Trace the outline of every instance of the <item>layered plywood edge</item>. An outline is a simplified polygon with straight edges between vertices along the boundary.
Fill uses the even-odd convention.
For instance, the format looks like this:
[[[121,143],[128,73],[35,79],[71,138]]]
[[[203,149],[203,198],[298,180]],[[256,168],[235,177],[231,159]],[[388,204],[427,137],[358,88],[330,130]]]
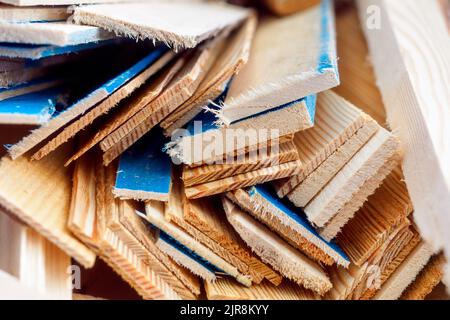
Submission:
[[[81,172],[75,171],[74,195],[83,190],[91,190],[90,194],[95,196],[92,202],[88,198],[77,201],[77,205],[73,205],[73,217],[78,216],[78,221],[84,222],[81,228],[74,229],[77,235],[98,250],[98,253],[105,262],[138,292],[144,299],[194,299],[200,292],[199,281],[188,272],[179,266],[157,248],[154,242],[155,238],[136,214],[132,203],[115,199],[112,193],[112,187],[114,183],[116,169],[114,167],[104,168],[100,165],[96,166],[96,174],[94,179],[77,179],[82,175],[85,168],[91,164],[88,158],[83,158],[77,162],[76,168]],[[78,203],[86,205],[79,207]],[[95,212],[94,218],[91,213]]]
[[[393,130],[398,130],[399,136],[405,148],[405,156],[403,167],[406,182],[416,211],[415,218],[424,238],[436,249],[443,249],[448,254],[450,239],[446,227],[449,223],[448,210],[450,203],[449,161],[450,153],[445,140],[449,136],[448,127],[444,121],[450,117],[448,108],[443,108],[450,99],[448,88],[450,84],[450,78],[447,71],[450,61],[450,44],[448,40],[448,28],[439,1],[409,1],[399,2],[382,0],[374,1],[358,0],[358,5],[363,29],[369,44],[371,58],[386,108],[388,121]],[[378,17],[385,22],[382,29],[372,27],[365,22],[372,17],[370,9],[375,5],[378,9]],[[395,65],[399,68],[391,69],[387,65]]]
[[[71,258],[44,237],[29,227],[22,224],[1,211],[0,214],[0,269],[6,272],[15,278],[20,284],[24,286],[23,293],[28,289],[36,291],[36,298],[40,297],[44,299],[71,299],[72,291],[71,266]],[[5,293],[4,297],[12,298],[11,292]],[[10,290],[10,287],[2,285],[2,288]],[[23,295],[22,299],[27,299]]]
[[[235,232],[231,225],[226,222],[224,212],[217,206],[221,205],[210,199],[198,200],[188,200],[185,196],[183,187],[181,181],[177,178],[174,182],[174,187],[165,209],[165,218],[172,221],[187,232],[193,237],[234,266],[241,272],[248,275],[252,280],[253,284],[258,284],[265,279],[275,285],[279,285],[282,279],[280,275],[271,268],[260,261],[251,251]]]

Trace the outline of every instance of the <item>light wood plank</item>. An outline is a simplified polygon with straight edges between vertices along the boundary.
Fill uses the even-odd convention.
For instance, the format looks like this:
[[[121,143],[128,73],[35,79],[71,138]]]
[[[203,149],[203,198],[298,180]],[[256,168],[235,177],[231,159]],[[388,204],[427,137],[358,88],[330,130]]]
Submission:
[[[5,21],[18,23],[19,22],[27,22],[50,21],[57,21],[66,20],[70,15],[67,11],[67,7],[63,6],[55,7],[47,7],[35,6],[24,8],[0,4],[0,19]]]

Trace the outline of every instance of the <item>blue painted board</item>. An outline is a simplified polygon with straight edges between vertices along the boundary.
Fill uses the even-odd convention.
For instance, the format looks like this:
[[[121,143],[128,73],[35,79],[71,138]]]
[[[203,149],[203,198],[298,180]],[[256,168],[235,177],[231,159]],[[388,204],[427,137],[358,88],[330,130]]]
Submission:
[[[327,241],[321,237],[314,227],[311,225],[302,209],[294,207],[290,202],[285,199],[278,198],[274,191],[273,191],[269,185],[260,185],[249,188],[248,192],[251,198],[257,194],[259,195],[273,206],[275,207],[285,214],[297,223],[301,225],[313,235],[329,246],[333,250],[337,253],[344,259],[349,262],[349,259],[343,251],[336,243]]]
[[[127,190],[147,192],[164,195],[168,195],[170,191],[171,179],[171,160],[169,156],[163,152],[163,148],[165,140],[161,132],[157,129],[153,130],[121,155],[116,180],[115,189],[120,190]]]

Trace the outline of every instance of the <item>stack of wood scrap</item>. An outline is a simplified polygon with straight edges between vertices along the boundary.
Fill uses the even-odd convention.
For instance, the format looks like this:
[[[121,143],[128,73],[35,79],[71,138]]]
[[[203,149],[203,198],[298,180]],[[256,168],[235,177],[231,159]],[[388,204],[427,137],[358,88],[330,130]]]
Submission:
[[[332,0],[312,1],[268,0],[264,2],[276,15],[259,15],[256,10],[216,1],[189,0],[125,2],[61,0],[7,0],[0,8],[0,121],[5,132],[26,125],[23,136],[4,135],[8,153],[0,161],[0,258],[1,280],[33,297],[42,294],[49,298],[88,299],[102,295],[79,290],[72,296],[67,270],[113,270],[118,276],[112,282],[120,283],[125,297],[131,289],[144,299],[271,299],[292,300],[325,299],[424,299],[442,279],[445,258],[423,240],[414,219],[416,215],[400,165],[404,152],[399,138],[390,130],[371,66],[366,59],[368,52],[354,6],[348,3],[336,9]],[[95,278],[110,279],[97,272]]]

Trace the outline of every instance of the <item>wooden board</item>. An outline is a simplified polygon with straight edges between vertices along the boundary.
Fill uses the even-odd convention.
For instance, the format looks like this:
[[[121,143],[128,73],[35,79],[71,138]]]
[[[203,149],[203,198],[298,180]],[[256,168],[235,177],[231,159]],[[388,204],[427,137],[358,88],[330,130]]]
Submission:
[[[164,130],[166,136],[172,135],[173,131],[183,126],[196,116],[201,111],[204,106],[208,105],[209,101],[214,99],[220,95],[232,77],[239,72],[248,61],[251,44],[255,31],[257,22],[255,14],[251,14],[247,19],[243,25],[236,30],[226,39],[227,44],[192,97],[190,98],[161,122],[160,125]]]
[[[240,174],[226,178],[186,188],[185,192],[188,199],[195,199],[213,195],[243,188],[291,176],[297,174],[301,171],[302,163],[297,160],[278,165]]]
[[[256,148],[260,145],[264,146],[271,140],[275,140],[309,128],[314,125],[316,101],[316,96],[310,96],[267,111],[237,122],[225,127],[220,124],[220,119],[217,118],[217,105],[222,103],[226,90],[222,95],[208,105],[207,112],[201,113],[188,124],[186,129],[175,135],[178,139],[167,146],[169,154],[181,162],[190,165],[201,163],[212,163],[219,159],[223,159],[225,155],[233,154],[238,150]],[[210,148],[216,145],[222,148]]]
[[[303,172],[299,175],[278,181],[274,184],[279,197],[284,197],[288,194],[316,169],[323,162],[358,131],[370,119],[365,113],[331,91],[327,91],[318,95],[315,122],[314,127],[308,130],[302,131],[295,134],[294,138],[303,166]]]
[[[146,219],[153,225],[166,233],[191,251],[192,251],[218,269],[233,277],[242,284],[246,286],[251,286],[251,281],[249,277],[239,272],[238,269],[220,257],[208,248],[197,241],[187,233],[173,223],[167,221],[164,216],[164,204],[159,202],[151,201],[146,203]]]
[[[70,273],[71,261],[70,257],[35,231],[10,217],[0,210],[0,270],[5,271],[12,275],[23,285],[53,299],[60,299],[67,300],[71,299],[72,291],[71,284],[68,277]],[[7,297],[11,300],[11,295]]]
[[[328,0],[324,0],[322,4],[303,12],[282,19],[276,18],[268,18],[262,21],[257,30],[250,55],[249,62],[235,78],[231,85],[229,93],[220,114],[222,121],[226,124],[257,114],[261,112],[337,86],[339,82],[337,66],[333,2]]]
[[[376,174],[379,169],[391,158],[399,152],[399,144],[397,139],[390,133],[384,129],[380,129],[370,140],[339,172],[310,203],[306,206],[304,210],[309,220],[319,227],[325,226],[330,219],[344,206],[369,178]]]
[[[11,23],[0,21],[0,29],[2,32],[0,35],[0,42],[17,43],[23,43],[41,45],[46,45],[67,46],[99,41],[113,38],[115,35],[97,27],[87,26],[82,26],[71,24],[64,22],[47,22],[25,23]]]
[[[73,18],[76,23],[94,25],[118,34],[138,39],[149,39],[163,42],[176,49],[183,48],[193,48],[204,40],[216,35],[224,29],[233,27],[244,20],[249,15],[249,10],[230,5],[207,3],[196,1],[153,1],[149,3],[143,3],[83,6],[75,8]]]
[[[386,282],[374,298],[376,300],[395,300],[399,298],[407,287],[411,284],[420,272],[425,266],[433,254],[430,246],[422,242],[417,247],[408,257],[403,263],[392,275]]]
[[[125,78],[118,84],[119,88],[111,93],[107,98],[73,122],[67,126],[59,133],[35,153],[33,155],[31,159],[38,160],[45,156],[73,137],[79,132],[94,122],[94,120],[113,109],[121,101],[130,95],[145,82],[162,68],[175,55],[171,52],[166,53],[166,47],[158,47],[124,72]]]
[[[320,3],[320,0],[264,0],[265,5],[274,13],[281,16],[292,14],[297,12],[303,10],[307,9]]]
[[[161,132],[157,131],[152,133],[134,145],[127,151],[123,153],[119,161],[119,166],[116,177],[116,182],[113,190],[114,196],[123,199],[131,199],[144,201],[149,200],[168,201],[170,192],[172,185],[171,174],[172,166],[171,161],[167,154],[162,151],[164,143]]]
[[[336,263],[345,267],[348,267],[350,261],[339,247],[334,244],[325,241],[321,237],[308,221],[300,209],[295,209],[289,203],[280,201],[267,187],[261,186],[251,187],[248,191],[242,189],[227,193],[227,197],[244,210],[249,213],[258,220],[267,226],[294,247],[297,248],[310,258],[324,265],[331,265]]]
[[[129,119],[159,95],[180,69],[185,63],[185,57],[180,57],[169,64],[156,78],[149,82],[144,84],[128,99],[122,102],[123,106],[112,117],[106,124],[102,126],[94,136],[88,141],[83,144],[79,149],[66,163],[66,165],[77,159],[99,143],[115,130]]]
[[[225,162],[225,164],[215,164],[192,167],[184,166],[182,177],[184,185],[187,187],[212,181],[221,179],[235,175],[273,166],[277,164],[281,164],[292,161],[298,160],[298,154],[295,146],[292,142],[288,142],[275,147],[260,149],[245,155],[240,159],[233,160],[229,163]]]
[[[328,277],[319,265],[314,262],[295,249],[291,247],[283,240],[245,213],[226,198],[222,198],[227,218],[230,223],[246,243],[251,247],[253,251],[259,255],[263,262],[270,264],[275,270],[279,271],[282,275],[298,284],[319,294],[323,295],[331,289],[332,285]]]
[[[385,242],[390,234],[412,213],[413,208],[399,167],[389,175],[382,185],[368,200],[343,229],[337,238],[337,241],[350,258],[355,265],[360,266],[368,260],[374,253],[381,243]]]
[[[0,89],[0,102],[8,99],[20,96],[45,90],[58,85],[62,83],[64,79],[48,78],[39,79],[15,86],[10,88],[6,88]]]
[[[434,289],[440,282],[443,276],[443,269],[446,262],[445,258],[443,254],[438,254],[440,255],[433,256],[429,262],[416,278],[416,279],[403,293],[400,299],[403,300],[424,300]]]
[[[71,170],[63,166],[61,161],[65,154],[71,148],[64,148],[39,162],[30,162],[26,157],[14,161],[4,156],[0,163],[0,174],[2,178],[0,182],[0,204],[9,212],[29,225],[67,254],[86,267],[92,267],[95,260],[95,254],[72,235],[67,226],[71,197]]]
[[[205,282],[205,287],[206,295],[209,300],[285,300],[318,300],[319,296],[301,287],[296,284],[285,280],[280,286],[275,286],[267,282],[263,282],[258,285],[254,285],[249,288],[244,287],[231,279],[221,278],[212,283]]]
[[[57,131],[78,117],[115,92],[121,87],[132,79],[144,69],[156,58],[150,53],[147,57],[142,59],[140,62],[125,70],[122,70],[108,81],[93,89],[82,98],[66,108],[53,118],[44,126],[42,126],[35,130],[9,149],[9,153],[14,160],[19,157],[49,137]]]
[[[46,123],[49,121],[56,110],[57,102],[64,90],[61,86],[56,88],[48,88],[35,92],[31,92],[15,96],[2,100],[0,98],[0,124],[12,124],[35,125],[41,125]],[[55,81],[48,83],[41,83],[43,86],[47,85],[51,86],[56,84]],[[14,93],[2,91],[0,88],[0,95],[7,93],[14,95]],[[31,88],[30,90],[37,89],[35,88]]]
[[[317,168],[309,175],[292,191],[286,197],[299,207],[305,207],[333,178],[351,159],[371,138],[379,129],[380,127],[375,121],[369,120],[351,137],[332,154]]]
[[[143,297],[147,299],[191,299],[195,298],[192,288],[195,284],[195,278],[183,271],[154,245],[152,234],[146,227],[144,223],[135,213],[135,209],[130,203],[114,199],[111,189],[114,182],[116,168],[112,165],[106,169],[99,164],[96,193],[97,205],[97,221],[99,236],[99,245],[102,258],[127,282]]]
[[[449,135],[449,129],[444,120],[450,118],[450,110],[444,107],[450,99],[450,78],[447,71],[450,61],[450,43],[448,39],[448,30],[439,1],[404,1],[400,3],[393,1],[369,1],[359,0],[359,5],[361,20],[366,22],[366,8],[370,5],[377,5],[380,9],[380,18],[384,24],[382,30],[367,30],[366,24],[362,23],[368,42],[377,78],[386,108],[389,123],[393,130],[397,130],[405,149],[405,156],[403,166],[406,181],[415,209],[415,219],[425,239],[436,248],[444,248],[449,251],[450,238],[446,227],[449,221],[448,208],[450,204],[450,175],[449,171],[450,153],[446,139]],[[387,64],[397,66],[399,68],[388,68]]]
[[[70,15],[67,11],[67,7],[63,6],[53,7],[48,7],[34,6],[26,8],[17,7],[3,4],[0,4],[0,20],[17,23],[19,22],[21,23],[28,22],[57,21],[66,20]]]
[[[210,45],[203,46],[195,51],[189,56],[187,61],[176,75],[158,97],[149,103],[119,127],[100,142],[100,146],[104,153],[103,158],[105,165],[112,161],[164,118],[194,94],[200,83],[213,63],[215,57],[212,51],[216,45],[220,44],[221,39],[214,39]]]

